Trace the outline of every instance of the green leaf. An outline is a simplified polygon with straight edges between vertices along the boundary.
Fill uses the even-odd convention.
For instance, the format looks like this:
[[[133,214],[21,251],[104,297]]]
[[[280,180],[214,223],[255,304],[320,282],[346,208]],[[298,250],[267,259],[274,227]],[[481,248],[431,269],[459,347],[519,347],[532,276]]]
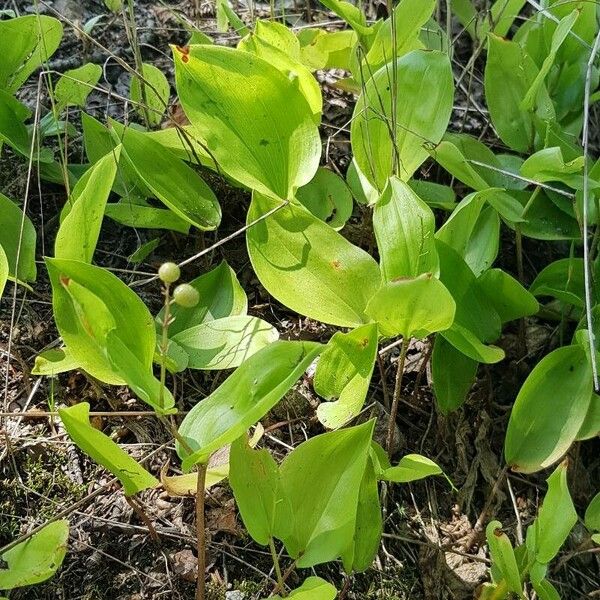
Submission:
[[[108,204],[105,209],[105,215],[120,224],[137,228],[160,229],[170,230],[185,234],[189,233],[190,223],[176,215],[175,213],[168,209],[161,209],[150,206],[138,205],[123,199],[121,202]]]
[[[380,257],[380,266],[383,278],[387,283],[399,277],[416,277],[424,273],[439,275],[439,259],[435,245],[435,218],[432,211],[414,192],[407,184],[396,177],[391,177],[381,197],[377,202],[373,214],[373,225]]]
[[[86,402],[82,402],[71,407],[59,409],[59,414],[67,432],[75,444],[86,454],[117,477],[123,486],[125,494],[129,496],[145,489],[158,486],[158,480],[106,435],[92,426],[89,422],[90,405]]]
[[[153,194],[181,218],[202,230],[213,230],[219,225],[221,218],[221,210],[217,200],[211,189],[193,169],[173,155],[160,144],[148,136],[130,127],[125,128],[112,121],[115,136],[122,144],[122,156],[127,160],[138,176]]]
[[[278,331],[268,323],[255,317],[240,315],[208,321],[182,331],[171,338],[189,355],[188,368],[209,370],[218,369],[228,369],[237,367],[248,358],[267,345],[277,340],[279,336]]]
[[[9,268],[8,259],[4,250],[0,244],[0,300],[2,297],[9,274]]]
[[[301,45],[300,52],[300,58],[305,65],[312,70],[329,69],[337,68],[351,71],[351,59],[358,40],[356,33],[351,30],[334,31],[330,32],[319,28],[305,28],[298,32],[298,39]]]
[[[223,260],[217,267],[189,282],[192,287],[198,291],[200,300],[194,308],[186,308],[176,305],[171,305],[170,314],[174,320],[169,326],[169,335],[173,337],[186,330],[199,325],[228,317],[246,315],[248,306],[246,294],[240,284],[234,270]],[[162,323],[164,312],[162,309],[157,318],[157,324]]]
[[[5,590],[36,584],[49,579],[61,565],[66,554],[69,532],[69,523],[65,520],[59,520],[49,524],[25,541],[20,543],[0,556],[3,562],[7,563],[8,567],[0,569],[0,589]]]
[[[38,67],[49,59],[58,47],[62,38],[63,29],[61,22],[57,19],[44,15],[35,14],[11,19],[0,22],[0,55],[3,59],[0,63],[0,87],[13,94]]]
[[[367,462],[363,478],[360,485],[354,540],[351,550],[343,556],[344,567],[347,573],[366,571],[372,564],[379,550],[383,529],[383,521],[379,497],[378,478],[373,459],[371,456]]]
[[[478,363],[467,355],[456,349],[448,340],[439,334],[435,339],[431,362],[433,382],[433,388],[438,407],[445,414],[457,409],[463,404],[468,393],[475,381]]]
[[[497,213],[493,208],[484,206],[489,195],[495,192],[494,187],[484,191],[471,194],[464,198],[457,206],[449,218],[436,234],[436,238],[451,247],[464,259],[476,276],[478,276],[490,267],[498,255],[500,231],[500,220]]]
[[[534,113],[521,109],[521,101],[526,95],[538,72],[537,68],[530,57],[526,55],[518,43],[490,34],[488,38],[488,54],[485,71],[485,95],[492,122],[501,140],[513,150],[526,153],[533,145],[535,134]],[[537,99],[541,106],[537,109],[541,117],[551,117],[553,112],[552,106],[542,85]]]
[[[537,276],[530,287],[530,292],[535,296],[549,296],[557,299],[564,303],[583,308],[584,304],[585,290],[584,285],[584,266],[583,259],[573,257],[558,260],[546,266]]]
[[[339,398],[336,402],[321,403],[316,410],[319,421],[327,428],[334,429],[343,425],[359,413],[364,403],[373,371],[377,352],[378,332],[376,324],[370,323],[359,327],[348,333],[336,332],[329,341],[318,361],[313,383],[316,392],[328,400]]]
[[[168,80],[162,71],[152,64],[143,62],[141,72],[144,86],[137,75],[132,75],[130,90],[130,97],[133,102],[137,104],[136,111],[140,116],[144,118],[148,115],[149,125],[154,126],[159,126],[168,106],[170,94],[170,88]],[[146,111],[143,107],[147,107]]]
[[[296,94],[301,93],[309,105],[313,115],[313,120],[318,124],[321,118],[322,106],[322,96],[319,84],[308,68],[301,63],[299,55],[294,57],[288,50],[272,45],[268,40],[277,43],[281,40],[274,40],[269,35],[266,40],[261,33],[265,31],[265,26],[260,26],[261,20],[257,24],[257,34],[251,34],[239,41],[238,48],[243,51],[252,53],[277,68],[289,79],[296,82],[297,87]],[[297,42],[296,38],[292,33],[292,38]]]
[[[350,25],[362,39],[368,39],[372,33],[373,30],[368,27],[365,15],[359,7],[355,6],[349,2],[342,0],[321,0],[321,3]]]
[[[388,179],[394,172],[394,146],[390,137],[389,123],[393,117],[396,124],[394,135],[396,140],[398,169],[396,174],[405,182],[409,179],[429,155],[423,144],[436,144],[441,140],[449,121],[453,99],[453,79],[449,58],[444,52],[415,50],[397,60],[397,85],[394,95],[391,90],[389,64],[383,67],[365,84],[365,88],[356,105],[351,127],[351,141],[355,159],[359,168],[373,185],[382,192]],[[392,100],[395,96],[396,104],[392,108]]]
[[[390,61],[392,57],[399,58],[413,50],[423,48],[423,44],[419,39],[422,27],[430,20],[435,6],[435,0],[403,0],[396,5],[393,11],[394,26],[394,35],[392,35],[392,22],[390,18],[386,19],[378,29],[372,44],[365,58],[361,71],[366,74],[366,79]],[[360,73],[354,73],[355,79],[360,77]],[[395,40],[395,49],[391,40]]]
[[[298,189],[296,199],[308,209],[311,213],[337,230],[341,229],[352,215],[353,205],[352,193],[342,178],[331,170],[319,167],[314,178],[306,185]]]
[[[169,389],[162,385],[160,381],[153,375],[152,370],[148,368],[132,350],[128,347],[115,330],[111,330],[106,334],[105,353],[115,373],[119,375],[139,398],[153,408],[160,415],[176,413],[175,401]]]
[[[182,460],[184,470],[188,471],[195,463],[206,462],[214,451],[238,438],[252,425],[262,418],[284,395],[294,384],[322,349],[320,344],[308,342],[277,341],[265,347],[247,360],[220,386],[209,396],[194,406],[184,419],[178,431],[194,452],[190,456],[178,443],[177,450]]]
[[[542,183],[550,181],[560,181],[577,190],[583,189],[584,182],[582,174],[583,166],[583,156],[579,156],[569,161],[565,162],[561,147],[545,148],[531,155],[528,159],[524,161],[520,168],[520,174],[524,177]],[[597,189],[600,185],[597,181],[589,180],[589,185],[590,189]]]
[[[114,275],[104,269],[77,261],[47,258],[46,262],[53,289],[53,309],[57,328],[71,355],[81,368],[103,382],[118,385],[125,384],[123,377],[117,374],[105,356],[106,340],[109,331],[114,330],[121,340],[149,371],[151,366],[156,340],[153,320],[144,303],[132,290]]]
[[[195,134],[210,150],[225,173],[252,189],[284,199],[292,199],[296,189],[309,182],[317,170],[321,149],[318,131],[309,105],[297,89],[297,84],[265,60],[242,51],[218,46],[191,46],[186,55],[174,48],[177,88],[182,105],[193,126]]]
[[[503,350],[495,346],[484,344],[470,329],[460,324],[455,317],[455,321],[451,327],[440,334],[455,348],[466,356],[475,361],[487,364],[493,364],[505,359],[505,354]]]
[[[281,496],[279,470],[276,463],[267,449],[253,450],[248,444],[247,437],[243,435],[231,444],[230,457],[229,481],[244,524],[250,535],[256,542],[264,546],[268,545],[273,536],[276,512],[278,504],[286,501]]]
[[[540,600],[562,600],[560,595],[552,583],[546,579],[544,579],[538,582],[532,582],[533,588]]]
[[[368,459],[374,420],[361,425],[316,436],[301,444],[285,458],[280,467],[282,489],[290,504],[292,524],[291,532],[289,527],[290,513],[286,510],[277,514],[275,535],[284,541],[287,550],[300,568],[305,568],[333,560],[347,553],[354,542],[360,488]]]
[[[377,291],[368,304],[366,311],[369,316],[378,323],[381,334],[387,337],[394,337],[400,335],[406,338],[415,337],[425,337],[432,333],[448,329],[453,323],[456,307],[455,301],[444,285],[436,278],[427,273],[415,278],[395,280],[385,284]]]
[[[63,218],[56,236],[55,245],[55,254],[56,258],[76,260],[87,263],[91,263],[97,244],[104,215],[106,203],[116,175],[120,146],[113,152],[109,153],[93,165],[77,183],[62,213]]]
[[[527,473],[535,472],[554,463],[567,451],[577,435],[584,421],[590,402],[592,390],[592,381],[591,370],[583,348],[577,344],[570,346],[559,348],[547,355],[537,364],[524,383],[517,397],[512,410],[506,435],[504,452],[507,463],[514,470]]]
[[[547,480],[548,490],[534,522],[527,530],[527,543],[528,555],[543,564],[549,563],[558,553],[568,536],[571,530],[577,521],[577,515],[569,491],[567,483],[567,461],[559,465]]]
[[[488,543],[490,555],[494,566],[500,571],[502,577],[506,583],[508,590],[522,597],[522,591],[523,587],[517,562],[512,545],[508,537],[502,529],[502,525],[499,521],[495,520],[490,522],[486,528],[486,538]]]
[[[297,600],[334,600],[337,595],[337,591],[335,587],[329,583],[318,577],[313,576],[306,579],[302,585],[289,593],[286,598]],[[270,596],[268,600],[283,600],[281,596],[277,595],[275,596]]]
[[[248,250],[253,268],[261,283],[272,296],[294,311],[319,321],[343,327],[353,327],[366,322],[365,309],[368,302],[380,285],[380,273],[377,264],[369,254],[351,243],[300,205],[293,203],[278,210],[249,229],[247,233]],[[247,222],[251,223],[279,205],[277,201],[255,193],[247,217]]]
[[[2,217],[2,227],[0,227],[0,245],[3,249],[8,263],[8,275],[22,281],[35,281],[37,273],[35,261],[36,231],[32,222],[13,201],[0,193],[0,213]]]
[[[87,63],[76,69],[69,70],[62,74],[54,89],[54,94],[57,112],[60,112],[68,106],[77,106],[83,108],[90,93],[97,84],[102,74],[102,66],[91,63]]]
[[[397,465],[388,468],[383,471],[381,478],[385,480],[397,483],[406,483],[419,480],[431,476],[444,474],[442,470],[434,461],[418,454],[410,454],[403,457]]]
[[[591,532],[600,531],[600,493],[597,493],[591,501],[588,506],[585,512],[584,521],[586,528]]]
[[[577,435],[576,440],[578,441],[590,439],[600,435],[600,398],[597,394],[593,393],[591,398],[589,407],[582,425]]]
[[[579,10],[573,10],[570,14],[564,17],[558,24],[553,34],[549,51],[540,69],[522,101],[521,106],[522,110],[527,111],[531,111],[534,107],[536,102],[536,98],[543,83],[554,63],[558,52],[561,46],[569,34],[579,16]]]
[[[50,349],[39,354],[35,359],[34,367],[31,372],[34,375],[55,376],[60,373],[66,372],[78,368],[78,363],[70,354],[66,348],[60,349]]]
[[[503,323],[536,314],[539,310],[539,304],[532,293],[528,291],[514,278],[500,269],[489,269],[480,276],[477,281],[478,286],[493,306]]]

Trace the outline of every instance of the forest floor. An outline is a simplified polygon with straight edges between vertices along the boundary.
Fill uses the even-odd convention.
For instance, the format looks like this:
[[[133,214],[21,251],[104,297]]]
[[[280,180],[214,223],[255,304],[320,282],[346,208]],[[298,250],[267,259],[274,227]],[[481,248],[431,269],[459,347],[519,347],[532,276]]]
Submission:
[[[61,570],[49,582],[12,594],[10,599],[107,600],[177,599],[193,597],[196,564],[193,498],[173,498],[161,489],[140,493],[140,505],[155,527],[159,540],[152,540],[143,521],[108,475],[80,453],[70,441],[59,420],[34,414],[86,400],[95,412],[145,409],[125,388],[108,388],[72,371],[51,380],[29,375],[36,355],[57,343],[58,335],[53,322],[50,286],[41,263],[35,293],[20,294],[14,307],[8,299],[0,305],[0,374],[7,370],[6,391],[9,411],[27,411],[26,416],[4,420],[4,438],[0,445],[0,546],[60,511],[68,511],[71,528],[69,551]],[[373,568],[345,583],[341,564],[316,568],[316,573],[345,589],[346,598],[360,600],[471,598],[487,576],[488,564],[477,519],[498,518],[510,531],[531,521],[545,489],[544,474],[523,478],[514,473],[501,480],[503,438],[513,400],[532,366],[559,342],[554,327],[533,318],[526,321],[527,355],[517,353],[517,323],[498,342],[508,356],[500,365],[483,368],[464,408],[444,418],[434,407],[428,361],[430,349],[426,342],[413,342],[409,351],[399,420],[400,453],[419,452],[438,462],[459,491],[453,491],[442,477],[388,489],[383,548]],[[128,284],[154,272],[163,261],[182,259],[242,228],[249,197],[209,173],[204,173],[223,207],[223,221],[218,231],[187,236],[126,228],[105,219],[97,253],[98,264],[117,270]],[[208,573],[212,600],[265,598],[274,587],[270,555],[246,535],[226,482],[211,489],[207,499]],[[82,24],[107,10],[100,0],[60,0],[31,3],[27,0],[2,0],[0,7],[26,14],[36,10],[63,19],[66,35],[49,68],[60,73],[90,60],[104,66],[103,85],[121,97],[128,97],[129,77],[113,58],[133,61],[121,16],[107,16],[94,27],[93,36],[104,48],[82,42],[69,23]],[[180,18],[189,18],[223,43],[238,41],[234,34],[217,34],[213,2],[136,0],[135,13],[143,59],[158,66],[174,82],[168,44],[184,44],[188,36]],[[334,329],[297,316],[269,298],[250,268],[243,234],[185,268],[186,281],[228,259],[249,297],[249,313],[274,323],[282,338],[327,341]],[[318,401],[306,377],[263,421],[266,442],[279,459],[309,436],[323,431],[314,414]],[[153,416],[132,418],[96,417],[95,425],[120,443],[156,475],[174,458],[169,435]],[[323,163],[344,174],[349,162],[349,124],[355,100],[335,87],[340,72],[318,72],[325,100],[322,128]],[[34,177],[28,193],[29,213],[38,230],[39,259],[51,248],[65,194],[62,187],[38,182]],[[567,599],[585,598],[598,590],[598,558],[584,555],[555,563],[549,577]],[[597,440],[580,447],[571,458],[571,491],[576,505],[600,479],[600,446]],[[386,399],[392,388],[398,347],[381,356],[362,417],[385,411]],[[452,128],[485,137],[488,126],[485,112],[474,108],[482,103],[476,77],[469,98],[458,95]],[[176,376],[175,389],[186,410],[215,389],[226,374],[187,372]],[[0,190],[13,198],[26,197],[27,165],[5,151],[0,162]],[[94,91],[88,101],[88,111],[100,119],[135,120],[130,105]],[[524,240],[525,270],[528,284],[561,247]],[[343,234],[364,248],[373,248],[368,210],[358,205]],[[21,90],[21,99],[48,110],[48,92],[33,80]],[[160,286],[154,283],[135,289],[155,313],[161,306]],[[134,264],[129,258],[144,243],[160,238],[150,263]],[[305,6],[285,0],[289,25],[306,25]],[[455,49],[455,68],[460,72],[473,50],[468,41],[458,38]],[[498,262],[509,272],[516,272],[512,240],[507,238]],[[447,175],[429,161],[422,168],[421,177],[447,183]],[[80,141],[68,150],[74,161],[82,162],[83,150]],[[312,17],[326,26],[331,17],[313,7]],[[256,3],[256,16],[269,16],[269,4]],[[70,120],[79,128],[79,112],[71,111]],[[566,551],[577,546],[577,528]],[[174,100],[172,119],[181,117]]]

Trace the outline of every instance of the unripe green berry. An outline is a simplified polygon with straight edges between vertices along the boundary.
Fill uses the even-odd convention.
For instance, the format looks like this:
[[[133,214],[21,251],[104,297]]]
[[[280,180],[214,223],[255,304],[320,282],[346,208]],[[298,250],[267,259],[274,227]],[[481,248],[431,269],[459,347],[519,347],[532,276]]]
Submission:
[[[198,291],[189,284],[180,284],[175,289],[173,293],[173,301],[180,306],[187,308],[191,308],[197,305],[200,299]]]
[[[180,276],[180,269],[174,262],[168,262],[161,265],[158,272],[158,275],[161,281],[168,284],[176,282]]]

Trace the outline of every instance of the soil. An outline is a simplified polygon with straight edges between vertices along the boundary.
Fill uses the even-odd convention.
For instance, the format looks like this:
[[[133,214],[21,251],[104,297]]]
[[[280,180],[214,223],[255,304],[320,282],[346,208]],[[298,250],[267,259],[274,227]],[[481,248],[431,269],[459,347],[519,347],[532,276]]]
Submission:
[[[372,568],[346,581],[340,563],[317,567],[315,572],[344,590],[345,598],[399,600],[472,598],[487,576],[487,557],[481,532],[473,528],[479,519],[498,518],[513,539],[519,522],[524,528],[534,519],[548,472],[525,478],[513,473],[491,494],[501,472],[503,439],[513,400],[532,366],[559,342],[555,327],[540,319],[527,319],[527,356],[518,351],[518,325],[507,328],[500,342],[508,358],[498,366],[482,369],[466,404],[460,411],[443,417],[435,408],[428,365],[428,341],[413,342],[409,350],[400,414],[398,455],[417,451],[437,461],[459,491],[455,493],[442,477],[409,485],[388,487],[382,550]],[[71,444],[58,419],[5,418],[0,453],[0,547],[68,507],[71,530],[69,552],[57,576],[43,584],[13,592],[10,599],[125,600],[193,598],[196,578],[194,499],[170,497],[162,488],[139,494],[139,506],[132,507],[107,473],[93,464]],[[27,211],[38,229],[39,278],[32,293],[19,290],[13,307],[11,285],[0,305],[0,373],[6,373],[5,397],[9,411],[51,410],[58,405],[89,401],[94,411],[145,410],[126,389],[104,386],[75,371],[50,380],[29,375],[36,356],[43,350],[57,345],[58,335],[53,323],[50,288],[41,259],[51,251],[65,194],[63,188],[32,178]],[[128,284],[144,278],[166,260],[180,260],[242,228],[249,197],[211,173],[203,173],[224,208],[219,232],[180,234],[125,228],[105,218],[96,257],[97,264],[117,271]],[[266,598],[273,588],[272,565],[268,551],[252,542],[244,530],[226,482],[211,489],[207,497],[208,565],[211,599]],[[65,39],[48,67],[59,73],[90,60],[104,66],[102,85],[116,95],[128,98],[129,77],[113,57],[134,63],[120,14],[103,18],[92,30],[93,38],[106,49],[82,41],[72,28],[108,11],[102,2],[66,0],[31,3],[27,0],[3,0],[0,8],[25,14],[39,10],[64,20]],[[184,44],[187,37],[181,18],[191,19],[221,43],[236,43],[235,35],[217,33],[213,3],[207,0],[172,2],[137,0],[134,14],[144,61],[155,63],[174,83],[168,43]],[[327,341],[334,329],[298,316],[273,300],[259,284],[250,267],[242,234],[184,269],[183,279],[191,279],[227,259],[248,295],[250,312],[275,324],[283,338]],[[265,442],[279,460],[306,437],[323,432],[314,412],[318,401],[307,376],[262,422],[269,434]],[[154,417],[101,418],[93,424],[120,443],[137,458],[149,457],[145,464],[157,477],[164,465],[178,465],[167,433]],[[325,104],[322,130],[324,163],[344,174],[349,162],[349,123],[355,98],[333,87],[343,73],[321,72]],[[557,561],[548,575],[565,599],[591,598],[600,588],[598,555],[582,554],[565,562]],[[600,478],[600,443],[596,440],[572,448],[570,486],[578,509],[585,507]],[[188,371],[171,381],[185,411],[222,383],[227,373]],[[363,415],[381,415],[393,384],[397,347],[382,357],[381,370],[373,379]],[[28,165],[5,149],[0,160],[0,191],[13,198],[25,198]],[[88,112],[99,119],[139,120],[124,101],[95,91],[89,97]],[[527,282],[553,258],[566,255],[561,246],[525,240]],[[457,110],[451,125],[497,144],[483,112]],[[358,206],[343,233],[355,243],[372,250],[368,210]],[[47,90],[34,77],[21,89],[21,99],[47,113],[50,105]],[[160,287],[154,283],[135,289],[155,314],[161,307]],[[498,265],[515,274],[514,239],[507,231]],[[306,3],[285,1],[290,25],[307,23]],[[158,237],[159,245],[146,262],[136,265],[128,259],[142,244]],[[454,50],[458,71],[473,51],[466,36],[459,36]],[[457,96],[457,106],[485,103],[475,77],[470,98]],[[425,163],[420,177],[443,182],[448,178],[433,164]],[[79,136],[69,146],[70,161],[81,162],[84,155]],[[564,551],[579,549],[584,533],[579,523]],[[312,4],[310,15],[324,26],[333,18]],[[139,509],[153,524],[159,540],[152,540]],[[255,15],[268,16],[269,4],[255,3]],[[381,2],[366,7],[373,18],[384,11]],[[309,572],[292,573],[289,585],[298,584]],[[79,113],[72,110],[68,118],[79,130]],[[248,12],[233,3],[240,15]],[[283,557],[283,569],[291,563]]]

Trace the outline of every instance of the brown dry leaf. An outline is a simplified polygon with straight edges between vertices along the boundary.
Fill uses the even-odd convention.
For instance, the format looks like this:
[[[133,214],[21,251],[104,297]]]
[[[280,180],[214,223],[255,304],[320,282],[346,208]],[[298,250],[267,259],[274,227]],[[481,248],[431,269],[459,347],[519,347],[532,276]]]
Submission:
[[[173,572],[186,581],[193,582],[197,579],[197,559],[191,549],[184,549],[184,550],[177,552],[171,556],[172,566]]]
[[[213,534],[220,532],[228,533],[239,537],[243,533],[237,521],[235,503],[232,499],[227,502],[208,511],[207,520],[207,527],[211,532]]]

